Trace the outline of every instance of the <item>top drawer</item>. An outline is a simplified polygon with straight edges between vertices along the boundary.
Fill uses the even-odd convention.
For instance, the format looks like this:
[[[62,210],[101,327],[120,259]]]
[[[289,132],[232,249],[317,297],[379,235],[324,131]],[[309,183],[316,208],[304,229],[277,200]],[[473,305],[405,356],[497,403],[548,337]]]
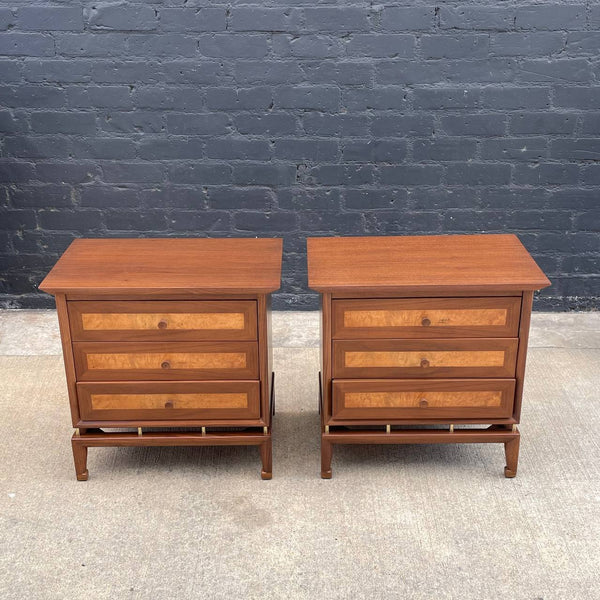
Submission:
[[[247,301],[76,301],[68,303],[71,336],[74,341],[189,341],[212,340],[257,340],[257,308],[255,300]]]
[[[481,298],[421,298],[399,299],[367,299],[333,300],[333,338],[342,339],[365,338],[433,338],[456,337],[517,337],[518,331],[521,297],[483,297]]]

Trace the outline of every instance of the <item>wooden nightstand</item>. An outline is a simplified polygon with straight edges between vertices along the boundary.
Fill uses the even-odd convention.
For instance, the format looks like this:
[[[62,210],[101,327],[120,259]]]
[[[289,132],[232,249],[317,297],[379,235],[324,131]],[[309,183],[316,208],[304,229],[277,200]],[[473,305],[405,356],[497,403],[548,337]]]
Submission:
[[[367,237],[351,238],[308,238],[309,287],[322,293],[322,374],[320,406],[322,429],[321,444],[323,478],[331,477],[332,444],[475,443],[489,442],[504,443],[506,455],[505,477],[514,477],[517,471],[521,404],[533,291],[551,284],[515,235],[473,235],[467,236]],[[487,424],[488,428],[458,428],[465,424]]]
[[[263,480],[272,478],[271,421],[274,408],[270,337],[270,293],[280,287],[282,241],[278,239],[84,239],[74,241],[39,287],[56,297],[74,432],[72,443],[77,479],[87,480],[87,448],[100,446],[259,445]],[[111,428],[134,428],[129,432],[105,432]],[[168,428],[191,428],[187,431],[173,431]]]

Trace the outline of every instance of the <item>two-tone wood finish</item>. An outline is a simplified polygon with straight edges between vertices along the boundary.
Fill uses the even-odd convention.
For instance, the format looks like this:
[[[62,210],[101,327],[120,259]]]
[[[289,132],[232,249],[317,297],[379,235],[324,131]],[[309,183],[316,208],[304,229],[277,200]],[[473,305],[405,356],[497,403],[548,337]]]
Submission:
[[[77,479],[87,480],[87,448],[91,446],[195,445],[232,444],[257,445],[260,449],[263,480],[272,478],[271,425],[274,400],[271,366],[269,293],[279,287],[282,242],[274,239],[225,240],[207,239],[78,240],[71,245],[39,287],[56,295],[73,426],[77,428],[72,441]],[[200,428],[202,432],[183,435],[168,429],[178,427]],[[105,428],[134,429],[130,432],[108,433]],[[164,432],[145,432],[144,427],[165,427]],[[213,434],[211,427],[231,429]]]
[[[506,446],[506,477],[516,476],[520,435],[515,426],[519,422],[533,291],[550,284],[515,235],[474,235],[470,236],[438,236],[347,238],[309,238],[308,243],[309,286],[322,293],[322,352],[320,396],[322,431],[321,476],[331,478],[332,444],[401,443],[500,442]],[[455,429],[463,424],[492,424],[486,429]],[[417,425],[435,425],[446,424],[448,429],[412,429]]]

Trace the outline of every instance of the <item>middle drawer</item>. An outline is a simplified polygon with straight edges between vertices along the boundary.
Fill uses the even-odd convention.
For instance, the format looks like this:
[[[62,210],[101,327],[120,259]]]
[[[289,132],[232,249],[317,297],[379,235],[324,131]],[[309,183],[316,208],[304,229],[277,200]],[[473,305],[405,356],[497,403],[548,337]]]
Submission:
[[[73,347],[77,380],[84,381],[168,380],[258,379],[258,346],[256,342],[174,342],[158,343],[124,342],[120,343],[98,342],[74,342]]]
[[[348,340],[334,340],[333,345],[333,377],[339,378],[466,377],[514,377],[518,342],[517,338],[476,338],[468,339]]]

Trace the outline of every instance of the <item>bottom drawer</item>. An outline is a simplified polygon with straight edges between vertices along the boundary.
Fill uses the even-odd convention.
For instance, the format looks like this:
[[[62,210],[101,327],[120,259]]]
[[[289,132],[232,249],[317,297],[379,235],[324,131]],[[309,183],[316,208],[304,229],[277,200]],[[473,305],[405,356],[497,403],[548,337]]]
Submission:
[[[260,419],[259,381],[232,381],[166,382],[140,382],[78,383],[77,387],[81,418],[85,420],[162,420],[229,419]]]
[[[355,380],[333,380],[333,401],[332,420],[363,419],[380,419],[384,420],[405,419],[425,420],[430,419],[446,419],[501,418],[510,417],[512,413],[515,385],[514,379],[438,379],[434,380],[412,379],[394,380],[359,379]]]

